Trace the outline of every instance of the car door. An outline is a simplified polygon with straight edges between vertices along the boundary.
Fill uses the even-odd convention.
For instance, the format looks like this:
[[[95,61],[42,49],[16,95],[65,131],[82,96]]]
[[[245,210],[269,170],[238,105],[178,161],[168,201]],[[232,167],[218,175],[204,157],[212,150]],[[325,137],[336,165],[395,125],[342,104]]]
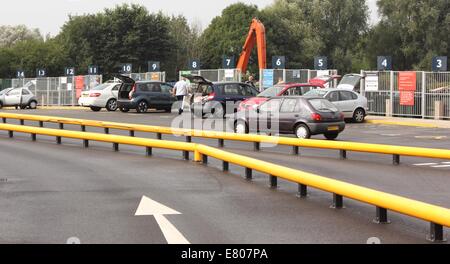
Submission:
[[[31,99],[32,99],[33,95],[28,89],[22,89],[22,94],[21,103],[24,104],[28,104]]]
[[[161,93],[162,105],[165,107],[171,107],[174,102],[176,101],[175,97],[171,94],[171,90],[174,88],[172,86],[166,83],[163,83],[159,86],[161,86]]]
[[[114,86],[111,90],[112,96],[117,99],[118,99],[118,96],[119,90],[121,86],[121,84],[118,84]]]
[[[258,109],[257,112],[257,123],[258,131],[263,132],[268,132],[272,133],[274,132],[278,132],[278,127],[279,127],[278,123],[277,123],[273,125],[272,126],[273,122],[278,122],[279,113],[282,100],[278,98],[277,99],[273,99],[269,100],[261,105]]]
[[[223,90],[221,96],[220,94],[216,94],[217,97],[216,97],[218,101],[221,101],[227,111],[227,113],[233,113],[228,109],[232,106],[236,106],[236,102],[241,101],[242,99],[242,93],[239,84],[235,83],[228,83],[230,84],[225,84],[221,85]]]
[[[21,102],[21,97],[22,89],[18,88],[20,89],[14,89],[8,92],[5,96],[5,105],[19,105]]]
[[[340,98],[339,91],[332,91],[327,94],[326,93],[325,99],[329,100],[331,102],[341,111],[342,111],[342,107],[340,103]]]
[[[283,100],[281,105],[278,120],[279,118],[279,128],[280,132],[285,133],[290,133],[294,131],[294,127],[293,126],[295,121],[299,118],[300,118],[300,113],[298,105],[299,105],[299,100],[295,98],[287,98]]]
[[[340,105],[339,109],[343,112],[346,118],[351,118],[353,115],[354,110],[356,109],[357,101],[354,96],[352,92],[348,91],[341,91],[339,92],[340,96],[339,95],[340,99],[339,103]]]
[[[150,99],[152,106],[159,108],[164,106],[165,104],[165,100],[164,96],[162,92],[161,85],[160,83],[153,82],[151,83],[147,83],[148,90],[147,95]]]

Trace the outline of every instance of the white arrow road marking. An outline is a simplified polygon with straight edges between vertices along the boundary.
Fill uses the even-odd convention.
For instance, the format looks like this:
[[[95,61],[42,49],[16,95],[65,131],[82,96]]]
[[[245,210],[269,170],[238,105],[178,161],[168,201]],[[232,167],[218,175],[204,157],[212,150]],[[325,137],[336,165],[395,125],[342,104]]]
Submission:
[[[175,226],[170,223],[164,215],[177,215],[182,214],[147,197],[143,196],[139,205],[136,211],[135,216],[154,216],[164,236],[169,244],[190,244],[190,242],[177,230]]]

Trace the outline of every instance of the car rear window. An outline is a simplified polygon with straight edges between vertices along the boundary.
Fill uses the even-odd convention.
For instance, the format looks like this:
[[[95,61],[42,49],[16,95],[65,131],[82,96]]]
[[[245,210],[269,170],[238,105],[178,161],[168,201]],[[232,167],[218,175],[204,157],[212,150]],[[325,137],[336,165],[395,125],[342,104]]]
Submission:
[[[105,84],[102,84],[93,88],[92,89],[92,90],[99,91],[103,90],[110,86],[112,84],[108,83],[103,83]]]
[[[315,89],[316,90],[312,90],[306,93],[305,92],[305,96],[324,97],[327,92],[323,90]]]
[[[321,99],[317,98],[319,99],[310,99],[309,102],[313,108],[317,111],[324,112],[337,112],[338,110],[336,106],[327,100],[325,99]]]

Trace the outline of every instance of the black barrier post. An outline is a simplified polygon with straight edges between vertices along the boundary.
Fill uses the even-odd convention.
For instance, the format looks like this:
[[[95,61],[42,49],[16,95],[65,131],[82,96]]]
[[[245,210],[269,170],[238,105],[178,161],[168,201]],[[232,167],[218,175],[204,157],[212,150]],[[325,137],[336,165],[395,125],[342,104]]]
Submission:
[[[248,168],[245,168],[245,175],[247,180],[252,180],[253,176],[252,173],[252,169]]]
[[[85,148],[89,148],[89,140],[83,140],[83,147]]]
[[[62,138],[59,136],[57,136],[56,138],[56,142],[59,146],[62,142]]]
[[[254,142],[254,151],[260,151],[260,142]]]
[[[59,129],[63,130],[64,128],[64,124],[63,123],[59,123]]]
[[[157,133],[157,138],[158,140],[162,140],[162,134],[161,133]]]
[[[202,160],[203,164],[208,164],[208,156],[204,154],[202,156]]]
[[[36,134],[31,134],[31,137],[32,141],[36,141]]]
[[[8,131],[8,134],[9,138],[13,138],[14,134],[14,132],[12,131]]]
[[[223,161],[222,164],[223,170],[224,172],[228,172],[229,170],[229,163],[227,161]]]
[[[119,151],[119,144],[117,143],[113,143],[113,149],[116,153],[117,152]]]
[[[148,156],[152,156],[153,155],[152,152],[152,147],[146,147],[146,155]]]
[[[81,125],[81,130],[82,132],[86,132],[86,126],[85,125]]]
[[[334,194],[333,195],[333,203],[331,207],[331,208],[336,209],[340,209],[344,208],[343,203],[343,197],[342,195]]]
[[[400,165],[400,155],[394,154],[393,157],[393,165]]]
[[[347,159],[347,151],[345,150],[340,150],[340,159],[343,160]]]
[[[374,221],[375,223],[380,224],[390,224],[390,220],[389,222],[387,214],[387,209],[379,207],[376,207],[376,219]]]
[[[219,148],[223,148],[224,146],[224,139],[218,139],[218,146]]]
[[[189,156],[189,151],[183,151],[183,154],[184,160],[188,160],[190,159]],[[192,141],[192,137],[190,136],[186,136],[185,142],[186,141],[187,143],[191,143]]]
[[[109,134],[110,132],[109,128],[104,128],[104,132],[105,134]]]
[[[293,153],[292,151],[293,155],[299,155],[299,147],[297,146],[293,146]]]
[[[276,176],[270,175],[270,188],[275,189],[277,188],[278,184],[278,178]]]
[[[298,192],[297,197],[302,198],[306,198],[307,196],[307,186],[302,184],[298,184]]]
[[[131,137],[135,137],[135,131],[134,130],[130,130],[129,133],[130,138]]]
[[[25,123],[23,119],[20,119],[20,125],[22,125],[22,127]]]
[[[43,121],[39,121],[39,127],[42,127],[40,128],[44,127],[44,122]]]
[[[447,241],[444,237],[443,226],[438,224],[432,223],[431,221],[430,226],[430,233],[428,237],[427,235],[427,240],[438,243],[446,242]]]
[[[7,119],[3,117],[2,120],[3,123],[7,123]]]

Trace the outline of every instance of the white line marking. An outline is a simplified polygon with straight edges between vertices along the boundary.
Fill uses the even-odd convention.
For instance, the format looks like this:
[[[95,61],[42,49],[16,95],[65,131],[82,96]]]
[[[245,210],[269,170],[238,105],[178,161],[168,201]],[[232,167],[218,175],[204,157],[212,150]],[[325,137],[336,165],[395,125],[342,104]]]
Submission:
[[[432,168],[450,168],[450,165],[439,165],[437,166],[432,166]]]
[[[415,166],[425,166],[438,165],[438,163],[423,163],[419,164],[412,164]]]

